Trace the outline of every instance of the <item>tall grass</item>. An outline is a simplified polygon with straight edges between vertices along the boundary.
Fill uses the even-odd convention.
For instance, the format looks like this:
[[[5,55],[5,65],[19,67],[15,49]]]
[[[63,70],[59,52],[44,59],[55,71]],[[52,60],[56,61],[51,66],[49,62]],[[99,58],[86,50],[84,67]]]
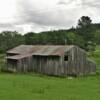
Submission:
[[[5,67],[6,66],[5,63],[5,54],[0,54],[0,71],[1,73],[1,69]]]
[[[97,74],[100,74],[100,46],[98,46],[96,47],[96,51],[95,51],[91,54],[90,52],[89,58],[93,59],[96,63],[97,67]]]

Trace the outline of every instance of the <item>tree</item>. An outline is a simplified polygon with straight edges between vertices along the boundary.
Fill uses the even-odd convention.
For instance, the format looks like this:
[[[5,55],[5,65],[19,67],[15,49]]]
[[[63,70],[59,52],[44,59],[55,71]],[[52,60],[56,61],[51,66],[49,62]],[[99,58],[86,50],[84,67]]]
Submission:
[[[84,47],[87,48],[89,40],[90,41],[93,43],[94,41],[94,27],[93,27],[91,18],[87,16],[83,16],[79,19],[78,24],[76,29],[77,31],[76,30],[77,34],[83,37],[85,44],[84,42]]]
[[[97,30],[95,33],[95,42],[98,44],[100,44],[100,30]]]
[[[91,17],[86,16],[82,16],[79,20],[78,22],[78,26],[76,27],[81,28],[88,26],[90,26],[92,22],[93,21],[89,18]]]
[[[33,33],[34,32],[30,32],[24,35],[25,40],[25,44],[30,45],[38,44],[36,43],[37,41],[36,42],[37,39],[37,34]]]
[[[91,26],[92,20],[91,21],[90,17],[87,16],[83,16],[79,19],[77,29],[77,33],[82,36],[84,37],[82,38],[84,38],[86,42],[93,40],[94,36],[93,29],[92,24]]]
[[[8,31],[3,31],[5,32],[1,32],[0,35],[0,53],[5,53],[7,50],[12,48],[21,44],[24,44],[24,39],[22,35],[17,33],[15,30],[14,32]]]

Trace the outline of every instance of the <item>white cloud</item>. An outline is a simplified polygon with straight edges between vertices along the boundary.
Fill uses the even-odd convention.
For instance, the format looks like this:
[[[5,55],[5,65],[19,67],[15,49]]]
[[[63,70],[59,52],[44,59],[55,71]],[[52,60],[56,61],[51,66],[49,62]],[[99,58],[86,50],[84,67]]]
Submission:
[[[14,18],[16,10],[16,5],[15,7],[16,3],[15,5],[15,0],[0,0],[0,22],[4,23],[8,22],[6,23],[14,21]]]
[[[90,16],[94,23],[95,22],[100,22],[100,17],[99,19],[100,13],[99,15],[100,5],[100,1],[98,0],[4,0],[0,1],[0,30],[15,30],[25,32],[34,31],[38,32],[39,31],[43,31],[47,30],[54,29],[68,28],[74,25],[76,25],[77,21],[81,16],[86,15]]]

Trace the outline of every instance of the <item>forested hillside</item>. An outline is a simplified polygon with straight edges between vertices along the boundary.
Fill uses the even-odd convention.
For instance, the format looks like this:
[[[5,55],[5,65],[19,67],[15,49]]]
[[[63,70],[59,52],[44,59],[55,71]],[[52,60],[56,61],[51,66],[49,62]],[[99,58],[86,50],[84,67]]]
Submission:
[[[90,17],[86,16],[82,16],[79,20],[77,26],[75,27],[69,28],[71,29],[52,31],[48,31],[37,33],[31,32],[24,34],[26,35],[20,35],[22,34],[17,32],[5,31],[0,33],[0,53],[4,53],[5,51],[14,47],[21,44],[36,45],[61,45],[70,44],[77,45],[82,48],[86,50],[93,50],[91,51],[95,50],[95,48],[96,44],[100,44],[100,24],[96,24],[92,23],[92,21]]]

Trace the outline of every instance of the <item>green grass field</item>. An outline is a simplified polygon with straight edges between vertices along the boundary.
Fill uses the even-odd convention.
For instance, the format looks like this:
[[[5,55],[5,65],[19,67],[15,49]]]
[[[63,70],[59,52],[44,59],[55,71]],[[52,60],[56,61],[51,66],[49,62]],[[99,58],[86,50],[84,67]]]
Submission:
[[[98,46],[95,52],[92,56],[90,55],[89,57],[96,61],[97,65],[97,73],[96,75],[88,76],[73,78],[69,77],[65,78],[52,77],[39,75],[33,74],[23,75],[25,74],[12,74],[0,73],[0,100],[99,100],[100,98],[100,46]],[[2,56],[1,54],[0,59],[0,66],[4,66],[3,54]]]

